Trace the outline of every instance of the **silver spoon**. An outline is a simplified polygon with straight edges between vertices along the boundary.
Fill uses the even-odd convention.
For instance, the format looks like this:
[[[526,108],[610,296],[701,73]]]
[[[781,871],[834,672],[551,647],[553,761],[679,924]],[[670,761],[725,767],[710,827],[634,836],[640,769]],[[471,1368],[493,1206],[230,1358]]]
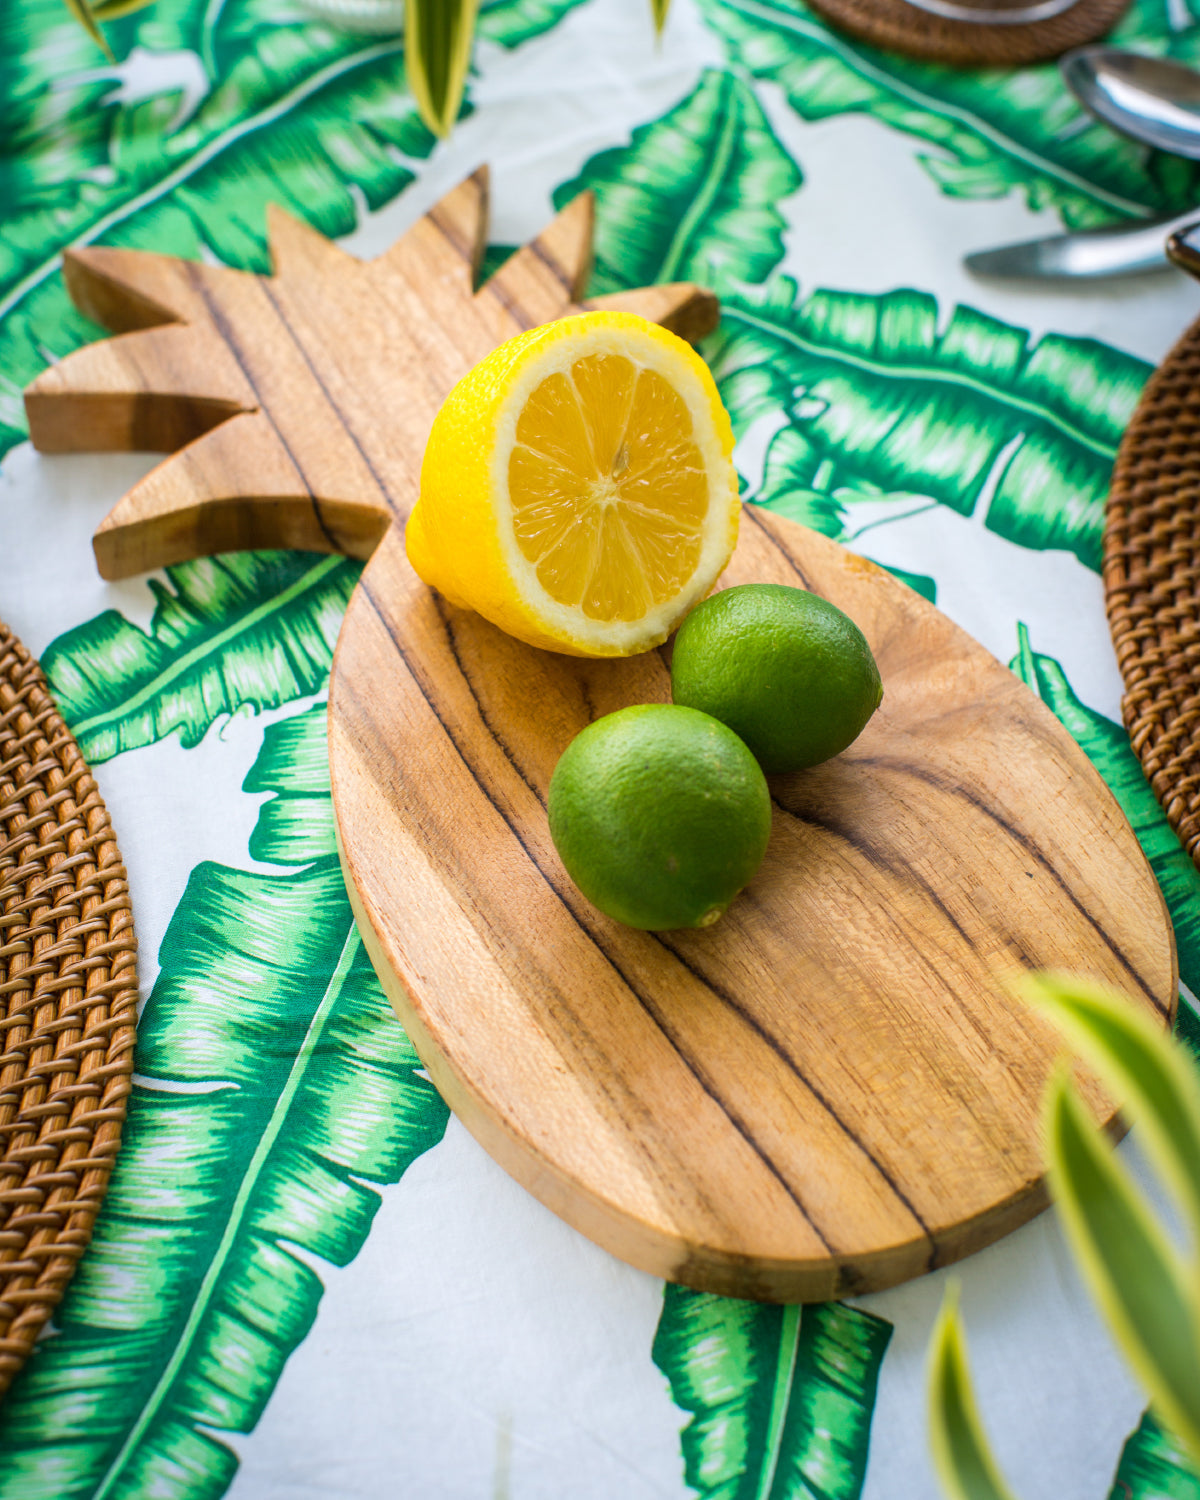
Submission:
[[[1200,160],[1200,72],[1180,63],[1101,46],[1090,46],[1068,53],[1059,61],[1063,78],[1085,109],[1117,131],[1137,141],[1177,155]]]

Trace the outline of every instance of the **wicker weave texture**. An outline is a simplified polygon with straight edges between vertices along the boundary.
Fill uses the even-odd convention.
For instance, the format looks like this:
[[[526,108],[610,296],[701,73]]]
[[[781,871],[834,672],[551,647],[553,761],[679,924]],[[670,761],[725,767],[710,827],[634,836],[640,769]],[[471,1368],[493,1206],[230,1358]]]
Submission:
[[[1104,581],[1109,622],[1124,685],[1123,718],[1144,771],[1169,821],[1200,867],[1200,321],[1183,337],[1148,383],[1119,450],[1110,491],[1104,542]]]
[[[105,807],[82,755],[50,698],[39,666],[0,622],[0,1395],[6,1390],[57,1303],[88,1241],[118,1147],[132,1071],[137,995],[134,934],[126,876]]]
[[[1042,21],[1010,25],[999,25],[939,17],[900,0],[813,0],[813,6],[833,25],[876,46],[914,58],[963,66],[1014,67],[1046,60],[1105,35],[1128,7],[1129,0],[1081,0],[1062,14]]]

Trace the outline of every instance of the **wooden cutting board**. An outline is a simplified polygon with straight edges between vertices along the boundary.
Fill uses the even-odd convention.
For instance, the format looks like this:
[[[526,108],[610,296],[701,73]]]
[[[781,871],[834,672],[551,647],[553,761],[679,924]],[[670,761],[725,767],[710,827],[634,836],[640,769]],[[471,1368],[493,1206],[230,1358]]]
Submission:
[[[406,564],[402,536],[429,424],[449,385],[499,340],[569,308],[586,274],[591,209],[582,198],[475,295],[470,281],[484,237],[486,181],[477,173],[376,262],[364,266],[290,220],[273,222],[274,279],[110,249],[74,253],[67,281],[83,310],[128,334],[74,354],[38,379],[26,397],[34,441],[45,450],[188,445],[138,484],[96,534],[101,571],[112,577],[230,546],[299,545],[371,557],[343,621],[329,692],[330,760],[342,859],[364,939],[385,987],[437,1085],[476,1138],[528,1189],[577,1228],[636,1266],[700,1288],[767,1299],[812,1300],[882,1288],[981,1248],[1034,1215],[1046,1202],[1037,1129],[1040,1095],[1058,1049],[1055,1035],[1008,993],[1007,980],[1026,969],[1072,968],[1117,986],[1167,1024],[1177,994],[1173,936],[1160,892],[1124,816],[1081,750],[1033,693],[945,617],[886,573],[810,531],[750,507],[724,584],[764,579],[810,587],[845,609],[868,635],[886,686],[883,706],[851,750],[816,770],[771,779],[775,821],[765,865],[719,924],[703,932],[639,933],[598,914],[567,879],[547,833],[545,794],[557,756],[588,721],[627,704],[670,697],[665,650],[620,661],[584,661],[530,649],[432,593]],[[691,334],[712,326],[713,300],[697,288],[632,292],[619,301]]]

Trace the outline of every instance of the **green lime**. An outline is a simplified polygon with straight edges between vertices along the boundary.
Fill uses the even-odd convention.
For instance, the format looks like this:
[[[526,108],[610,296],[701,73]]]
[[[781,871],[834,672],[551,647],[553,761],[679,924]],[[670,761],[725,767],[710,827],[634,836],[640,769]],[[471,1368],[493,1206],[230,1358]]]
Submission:
[[[701,603],[686,619],[676,635],[671,673],[673,701],[708,713],[725,723],[748,745],[766,773],[791,771],[815,765],[841,752],[858,737],[883,698],[879,672],[868,643],[856,624],[836,606],[807,590],[776,584],[749,584],[726,589]]]
[[[568,873],[585,896],[606,914],[635,928],[654,930],[707,926],[716,921],[759,867],[765,852],[771,824],[770,796],[760,766],[737,736],[710,716],[685,707],[653,703],[630,707],[600,718],[577,735],[557,762],[549,787],[548,812],[551,836]]]

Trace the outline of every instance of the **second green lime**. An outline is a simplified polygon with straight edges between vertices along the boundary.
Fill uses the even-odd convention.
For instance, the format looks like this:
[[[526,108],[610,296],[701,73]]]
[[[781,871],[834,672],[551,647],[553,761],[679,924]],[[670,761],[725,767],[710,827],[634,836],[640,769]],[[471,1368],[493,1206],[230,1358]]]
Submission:
[[[782,584],[750,584],[729,588],[707,599],[686,618],[676,637],[671,669],[673,702],[708,713],[730,727],[749,747],[766,773],[780,773],[814,766],[843,751],[858,737],[882,700],[883,690],[877,665],[862,631],[843,611],[814,593]]]
[[[580,732],[561,756],[549,784],[548,813],[551,836],[566,869],[585,896],[609,916],[636,928],[655,930],[710,926],[757,870],[765,854],[771,823],[771,802],[763,772],[748,749],[727,727],[708,715],[669,704],[643,704],[606,715]]]

